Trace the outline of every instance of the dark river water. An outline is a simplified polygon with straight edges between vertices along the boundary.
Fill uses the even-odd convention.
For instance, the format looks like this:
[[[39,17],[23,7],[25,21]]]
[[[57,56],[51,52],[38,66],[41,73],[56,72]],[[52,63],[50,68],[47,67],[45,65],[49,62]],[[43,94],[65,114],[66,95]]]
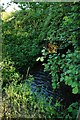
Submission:
[[[43,70],[40,70],[33,74],[34,77],[34,81],[32,82],[31,89],[35,94],[36,91],[39,95],[39,93],[42,95],[44,95],[47,101],[51,98],[53,98],[52,102],[54,102],[52,103],[56,102],[56,100],[60,99],[60,95],[61,95],[60,91],[54,92],[52,87],[51,84],[51,78],[48,72],[44,72]],[[62,99],[61,100],[62,102]]]
[[[52,98],[52,103],[53,105],[56,101],[57,100],[58,100],[64,104],[65,106],[69,106],[71,103],[76,101],[76,95],[72,94],[72,89],[68,86],[66,86],[63,82],[60,87],[61,88],[58,88],[55,92],[52,87],[51,76],[50,77],[49,72],[44,72],[43,67],[40,66],[42,65],[35,67],[33,71],[30,73],[33,75],[34,79],[31,85],[31,89],[33,93],[38,93],[38,97],[40,95],[44,95],[47,101],[51,98]]]

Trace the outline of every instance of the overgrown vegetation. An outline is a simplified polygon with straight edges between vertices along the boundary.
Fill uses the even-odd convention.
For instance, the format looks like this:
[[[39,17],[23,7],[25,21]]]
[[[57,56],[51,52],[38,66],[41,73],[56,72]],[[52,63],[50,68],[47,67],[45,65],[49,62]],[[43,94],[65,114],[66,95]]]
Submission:
[[[50,104],[51,101],[47,102],[44,97],[40,95],[36,95],[37,93],[33,94],[30,88],[31,82],[34,78],[31,76],[26,76],[29,66],[31,71],[33,67],[39,60],[40,60],[44,66],[44,70],[49,72],[51,74],[52,80],[52,84],[53,90],[55,90],[59,88],[64,82],[64,86],[66,85],[71,87],[72,89],[72,93],[76,95],[76,96],[80,94],[80,71],[79,73],[80,65],[80,58],[79,60],[80,50],[79,36],[80,30],[80,23],[79,19],[80,15],[79,16],[80,3],[40,3],[22,3],[22,2],[18,4],[21,8],[21,10],[16,12],[11,16],[11,20],[10,18],[4,21],[2,26],[3,30],[3,64],[2,62],[3,69],[2,74],[3,72],[3,89],[5,93],[4,99],[3,99],[5,111],[6,114],[3,116],[10,117],[8,116],[15,118],[15,117],[36,118],[59,118],[67,120],[69,119],[71,120],[75,120],[77,116],[78,106],[78,100],[77,100],[69,106],[65,107],[63,104],[56,100],[56,103],[53,105]],[[29,81],[29,84],[28,84],[24,82]],[[20,82],[23,80],[23,83]],[[22,79],[25,78],[25,80]]]

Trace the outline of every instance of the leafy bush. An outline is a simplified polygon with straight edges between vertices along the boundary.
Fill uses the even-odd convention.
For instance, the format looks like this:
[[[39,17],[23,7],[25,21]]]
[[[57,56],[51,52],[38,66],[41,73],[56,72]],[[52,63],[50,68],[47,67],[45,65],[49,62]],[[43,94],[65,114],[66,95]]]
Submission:
[[[67,108],[67,109],[64,113],[65,117],[63,118],[66,120],[70,119],[71,120],[75,120],[77,116],[78,111],[78,107],[79,107],[77,102],[73,103]]]
[[[45,96],[44,96],[39,93],[33,93],[30,88],[31,84],[33,80],[33,77],[31,76],[29,76],[28,80],[27,78],[28,84],[26,82],[23,84],[17,84],[17,81],[13,82],[6,88],[5,89],[6,97],[4,97],[3,104],[5,108],[5,111],[2,113],[5,113],[5,117],[8,118],[6,117],[11,118],[58,118],[58,114],[60,113],[57,112],[57,108],[61,107],[60,106],[60,104],[57,100],[56,102],[53,107],[52,105],[51,107],[51,100],[48,102],[46,101]],[[4,115],[3,116],[4,118]]]
[[[61,52],[67,50],[65,49],[68,49],[65,47],[70,46],[71,48],[70,44],[72,44],[73,48],[75,49],[78,47],[79,43],[79,39],[78,34],[79,36],[79,31],[75,31],[75,27],[76,29],[78,28],[80,23],[78,19],[79,17],[80,16],[76,13],[79,12],[79,8],[78,4],[80,3],[38,3],[20,3],[21,8],[23,8],[23,9],[14,13],[13,17],[10,21],[4,22],[3,23],[3,32],[4,44],[3,46],[4,56],[8,56],[10,57],[13,62],[14,60],[15,65],[20,72],[20,69],[22,74],[22,72],[24,73],[27,69],[27,68],[32,66],[36,63],[36,59],[41,53],[42,46],[47,47],[46,44],[50,43],[54,44],[55,42],[59,48],[59,52],[60,54],[64,54]],[[61,51],[60,50],[61,48],[62,50],[62,51]],[[72,31],[74,32],[69,32]],[[24,7],[25,5],[25,9]],[[47,15],[48,13],[48,17]]]
[[[69,50],[66,54],[67,55],[63,54],[62,54],[61,58],[60,55],[55,54],[57,53],[50,55],[49,56],[49,57],[47,61],[48,62],[44,64],[45,66],[45,70],[49,71],[52,76],[52,85],[55,90],[57,86],[58,88],[59,86],[59,84],[63,82],[67,85],[72,87],[72,93],[76,94],[79,93],[80,93],[80,89],[79,86],[80,88],[79,73],[79,56],[78,58],[79,54],[78,51],[76,51],[73,53],[72,54]]]
[[[45,63],[45,70],[49,71],[52,77],[52,83],[53,89],[55,89],[60,86],[58,85],[62,82],[63,82],[67,85],[72,87],[72,92],[75,94],[80,93],[80,82],[79,78],[80,76],[79,71],[80,67],[79,62],[80,62],[79,57],[80,53],[79,42],[79,36],[78,38],[79,31],[80,29],[76,29],[79,28],[80,21],[78,21],[79,15],[76,13],[79,12],[79,3],[75,3],[71,4],[63,3],[59,4],[55,3],[55,6],[54,5],[54,4],[47,4],[51,6],[49,7],[46,7],[49,13],[49,15],[45,21],[44,28],[45,30],[42,31],[47,32],[47,34],[45,38],[48,42],[47,45],[47,49],[45,46],[42,51],[42,56],[37,59]],[[58,12],[60,11],[61,11],[59,15]],[[46,58],[46,62],[45,60]],[[56,9],[57,8],[59,9]],[[56,14],[53,14],[54,13]]]
[[[33,93],[30,88],[32,82],[34,78],[30,75],[27,80],[27,84],[26,82],[23,84],[17,84],[17,81],[13,82],[6,88],[5,89],[6,96],[3,97],[3,107],[5,108],[3,112],[4,114],[5,112],[5,117],[3,113],[3,119],[4,117],[7,118],[47,118],[45,119],[50,118],[51,118],[58,119],[56,118],[62,119],[66,119],[64,120],[70,119],[72,120],[76,118],[77,114],[78,107],[78,103],[72,103],[66,110],[65,106],[62,106],[60,102],[57,99],[55,104],[54,102],[54,105],[51,105],[51,100],[48,102],[46,101],[45,96],[44,96],[39,93]]]
[[[12,60],[7,59],[9,60],[6,59],[5,58],[1,64],[2,68],[2,76],[3,80],[2,78],[3,82],[3,87],[10,84],[10,83],[14,81],[14,82],[17,81],[17,83],[20,79],[20,76],[18,72],[16,72],[16,70],[14,66],[14,63],[10,61]]]
[[[37,36],[37,34],[35,34],[36,30],[35,29],[35,19],[37,19],[33,17],[35,16],[34,14],[35,12],[31,10],[27,11],[20,11],[14,14],[13,19],[11,21],[3,22],[3,34],[4,38],[3,45],[3,54],[4,52],[3,56],[5,57],[7,56],[13,61],[14,61],[15,66],[19,71],[20,73],[24,74],[24,72],[28,69],[26,68],[31,67],[35,64],[37,56],[38,56],[39,53],[40,55],[40,50],[42,45],[39,44],[41,40],[40,41],[36,38]],[[23,19],[22,21],[22,17],[23,15]],[[32,16],[32,20],[31,18]]]

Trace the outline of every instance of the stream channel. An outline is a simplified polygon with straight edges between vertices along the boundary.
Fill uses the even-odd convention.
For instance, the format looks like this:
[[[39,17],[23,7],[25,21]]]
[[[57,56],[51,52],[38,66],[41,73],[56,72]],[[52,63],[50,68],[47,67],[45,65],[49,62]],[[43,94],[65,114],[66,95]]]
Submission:
[[[35,64],[35,68],[32,69],[34,70],[29,73],[32,75],[33,75],[34,79],[31,85],[31,89],[33,93],[38,93],[38,98],[40,95],[44,95],[46,99],[46,101],[50,100],[51,97],[52,99],[52,106],[56,101],[57,100],[58,100],[63,103],[67,108],[71,103],[76,101],[76,98],[74,94],[72,94],[72,89],[68,86],[67,86],[63,83],[60,87],[60,88],[55,91],[53,91],[51,77],[49,73],[50,72],[44,72],[44,69],[42,65],[40,64],[36,66]]]

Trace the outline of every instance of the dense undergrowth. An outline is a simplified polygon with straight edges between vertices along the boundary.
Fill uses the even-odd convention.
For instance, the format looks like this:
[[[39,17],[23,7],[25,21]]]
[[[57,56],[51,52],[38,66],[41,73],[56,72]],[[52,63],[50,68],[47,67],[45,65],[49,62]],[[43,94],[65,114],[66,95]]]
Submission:
[[[77,100],[69,106],[66,108],[60,101],[56,100],[56,102],[53,106],[49,103],[52,101],[47,102],[44,95],[44,97],[35,93],[33,94],[30,88],[31,82],[34,78],[28,74],[27,76],[28,68],[32,69],[35,64],[40,60],[44,66],[44,70],[49,72],[51,74],[52,78],[52,84],[53,90],[58,89],[63,82],[65,86],[66,85],[72,87],[72,93],[76,95],[80,93],[80,71],[79,73],[80,65],[80,58],[79,60],[80,48],[79,37],[80,29],[79,25],[80,25],[79,17],[80,17],[79,13],[80,3],[24,3],[18,3],[22,10],[18,11],[17,11],[13,14],[12,15],[10,20],[10,18],[3,22],[3,61],[1,64],[3,68],[2,72],[3,76],[3,94],[3,106],[4,112],[3,117],[8,117],[13,118],[17,117],[28,118],[59,118],[67,120],[69,119],[71,120],[75,120],[77,116],[78,106],[78,100]],[[29,84],[26,84],[25,81],[29,81]]]

